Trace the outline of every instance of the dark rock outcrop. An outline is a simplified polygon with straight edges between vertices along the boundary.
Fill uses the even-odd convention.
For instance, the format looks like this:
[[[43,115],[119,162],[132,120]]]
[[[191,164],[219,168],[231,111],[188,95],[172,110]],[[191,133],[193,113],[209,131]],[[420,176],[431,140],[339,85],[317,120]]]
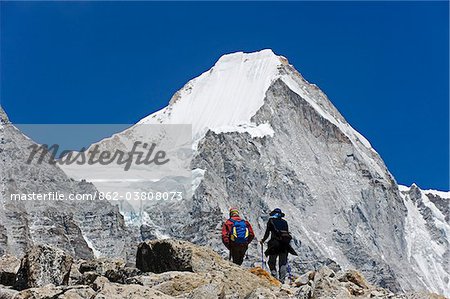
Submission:
[[[48,284],[52,284],[57,286],[68,285],[71,266],[73,261],[71,256],[59,249],[45,245],[39,245],[31,248],[21,261],[21,264],[17,274],[15,288],[21,290],[29,288],[42,287]]]
[[[20,266],[20,260],[15,257],[16,256],[9,255],[5,255],[1,257],[0,258],[0,285],[11,286],[15,285],[15,278]]]
[[[184,242],[173,240],[166,240],[160,241],[154,241],[144,242],[139,245],[136,257],[136,267],[142,271],[146,272],[161,273],[171,271],[193,271],[193,260],[192,251],[189,247],[180,246]]]

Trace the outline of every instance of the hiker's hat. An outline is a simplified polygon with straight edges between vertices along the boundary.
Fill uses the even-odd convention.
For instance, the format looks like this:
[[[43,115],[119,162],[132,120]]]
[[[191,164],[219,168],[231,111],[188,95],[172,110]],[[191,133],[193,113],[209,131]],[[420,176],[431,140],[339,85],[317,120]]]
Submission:
[[[239,216],[239,210],[236,208],[233,207],[229,209],[229,213],[230,217],[233,216]]]
[[[275,208],[269,215],[271,216],[280,217],[280,218],[285,216],[285,215],[280,208]]]

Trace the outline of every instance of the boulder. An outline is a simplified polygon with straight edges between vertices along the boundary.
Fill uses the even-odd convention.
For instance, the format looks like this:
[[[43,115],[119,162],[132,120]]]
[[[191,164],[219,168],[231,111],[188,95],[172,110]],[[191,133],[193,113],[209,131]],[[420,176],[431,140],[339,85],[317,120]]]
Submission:
[[[104,276],[107,271],[112,270],[116,271],[124,267],[125,267],[125,261],[121,259],[114,259],[100,258],[98,259],[93,259],[86,261],[82,261],[79,266],[79,272],[83,274],[85,272],[95,272],[102,276]]]
[[[206,299],[215,298],[222,299],[226,298],[225,292],[224,289],[224,285],[221,283],[211,283],[202,286],[196,289],[189,294],[186,298],[189,299]]]
[[[82,275],[79,270],[79,264],[77,263],[73,263],[71,266],[71,268],[69,278],[69,285],[76,285],[80,284],[82,277]]]
[[[0,299],[11,299],[16,298],[15,296],[17,295],[18,291],[9,288],[5,288],[0,285]]]
[[[245,298],[253,292],[258,287],[265,288],[269,288],[273,286],[269,279],[259,277],[244,269],[224,259],[214,251],[208,247],[198,246],[189,242],[170,239],[154,240],[141,243],[138,248],[136,261],[136,265],[141,271],[146,272],[162,273],[171,271],[186,272],[192,272],[209,279],[209,283],[213,283],[223,287],[223,293],[227,296],[233,296],[236,298]],[[199,276],[190,276],[190,279],[197,279]],[[212,290],[210,289],[204,289],[205,293]],[[218,293],[222,293],[221,287]]]
[[[1,257],[0,258],[0,285],[11,286],[13,286],[15,282],[16,275],[19,269],[20,265],[20,260],[15,257],[16,256],[9,255],[5,255]]]
[[[80,299],[93,298],[95,295],[95,291],[91,288],[87,286],[72,286],[66,289],[65,289],[61,299]]]
[[[298,277],[294,280],[293,285],[299,287],[301,286],[306,285],[311,281],[313,281],[315,276],[315,272],[314,271],[310,271]]]
[[[356,285],[361,288],[365,289],[369,289],[369,284],[364,277],[360,273],[355,270],[347,270],[347,271],[339,273],[339,275],[337,279],[341,282],[350,282]]]
[[[48,245],[38,245],[32,247],[26,254],[22,260],[16,277],[15,288],[19,290],[44,286],[48,284],[52,284],[58,286],[63,285],[67,285],[69,280],[70,271],[72,263],[72,257],[63,251]]]
[[[150,287],[168,295],[175,296],[186,295],[190,293],[194,290],[202,286],[210,283],[213,277],[211,274],[205,273],[181,272],[174,271],[172,272],[167,272],[159,274],[153,274],[138,276],[128,279],[127,282],[130,283],[137,284],[145,286]]]
[[[205,263],[205,261],[211,259],[206,256],[207,252],[202,253],[186,242],[183,241],[167,239],[168,240],[154,240],[141,243],[138,247],[136,259],[136,264],[137,268],[144,272],[161,273],[171,271],[187,271],[194,272],[194,268],[197,272],[199,267]],[[212,251],[210,248],[208,251]]]
[[[100,276],[94,282],[92,286],[93,289],[97,291],[101,290],[103,288],[104,284],[109,283],[109,280],[107,278]]]
[[[97,272],[93,271],[87,271],[82,274],[80,279],[78,283],[79,284],[86,285],[90,285],[100,276]]]
[[[370,298],[370,292],[373,288],[359,272],[353,270],[341,271],[335,272],[326,266],[324,266],[315,272],[309,272],[297,278],[293,285],[298,287],[295,296],[297,298],[303,299],[318,298],[339,298],[346,299],[362,297],[366,298]],[[382,298],[387,298],[386,296]]]
[[[277,297],[274,292],[268,289],[264,288],[258,288],[254,290],[246,299],[277,299]]]
[[[300,299],[308,299],[313,298],[314,292],[314,285],[306,284],[301,286],[300,286],[296,292],[295,297],[295,298]]]
[[[139,269],[132,267],[127,267],[125,261],[121,259],[111,259],[101,258],[81,262],[78,269],[84,279],[88,277],[93,278],[88,281],[84,280],[83,279],[82,283],[92,283],[98,276],[102,276],[107,277],[109,281],[114,282],[121,283],[125,283],[126,279],[135,276],[140,275],[141,271]],[[95,272],[96,276],[92,277]],[[85,273],[89,273],[86,276]]]
[[[145,298],[164,299],[175,298],[165,294],[152,288],[140,285],[125,285],[103,281],[99,286],[100,287],[94,298],[97,299],[125,298]]]
[[[43,287],[37,288],[31,288],[20,292],[13,298],[16,299],[72,299],[79,299],[94,298],[95,294],[95,291],[87,286],[57,286],[50,284]]]
[[[143,273],[138,269],[133,267],[124,267],[116,270],[112,269],[106,271],[104,275],[110,282],[125,283],[127,279],[141,274]]]
[[[293,298],[302,299],[327,299],[331,298],[350,299],[362,298],[397,299],[444,299],[445,297],[430,293],[424,292],[406,293],[399,293],[395,294],[386,289],[370,285],[362,274],[354,270],[340,271],[336,272],[325,266],[314,272],[309,272],[297,278],[292,286],[295,290],[295,294]],[[277,295],[277,298],[291,298],[290,296]]]

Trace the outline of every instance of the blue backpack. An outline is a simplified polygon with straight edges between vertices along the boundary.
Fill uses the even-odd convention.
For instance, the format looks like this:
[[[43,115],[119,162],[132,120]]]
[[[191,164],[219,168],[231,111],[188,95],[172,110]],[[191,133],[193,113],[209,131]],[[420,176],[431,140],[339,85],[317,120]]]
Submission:
[[[230,221],[234,223],[233,224],[230,236],[230,240],[233,242],[241,244],[246,243],[248,243],[249,230],[248,229],[245,220],[241,220],[237,221],[237,220],[230,219]]]

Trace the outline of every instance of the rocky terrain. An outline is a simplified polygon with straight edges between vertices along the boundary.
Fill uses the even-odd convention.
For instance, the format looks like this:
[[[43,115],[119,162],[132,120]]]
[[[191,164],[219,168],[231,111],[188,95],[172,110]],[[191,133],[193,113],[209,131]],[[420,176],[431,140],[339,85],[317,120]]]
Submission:
[[[104,259],[74,260],[65,252],[52,246],[41,245],[33,246],[20,261],[12,256],[4,256],[0,258],[0,298],[4,299],[87,298],[209,298],[245,298],[249,299],[264,298],[351,298],[436,299],[444,297],[426,293],[395,294],[385,289],[372,286],[359,272],[351,270],[336,272],[327,267],[323,267],[316,271],[311,271],[300,277],[293,277],[290,283],[282,285],[261,268],[245,268],[234,265],[209,248],[201,247],[185,241],[167,239],[143,242],[136,247],[136,268],[127,266],[122,259]]]

